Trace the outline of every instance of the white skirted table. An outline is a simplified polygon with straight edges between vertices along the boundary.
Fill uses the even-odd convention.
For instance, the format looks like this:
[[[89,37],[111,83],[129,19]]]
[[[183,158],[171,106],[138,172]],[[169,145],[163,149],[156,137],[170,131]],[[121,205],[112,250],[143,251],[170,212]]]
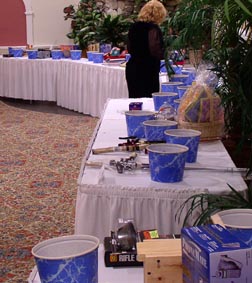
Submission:
[[[96,117],[100,117],[108,98],[127,98],[128,94],[124,68],[114,64],[97,64],[90,62],[85,58],[79,60],[63,59],[59,60],[45,59],[39,59],[31,60],[26,57],[14,58],[4,58],[0,56],[0,96],[5,97],[30,100],[49,101],[54,101],[60,106],[82,113],[91,115]]]
[[[137,230],[156,228],[162,234],[180,233],[182,223],[175,219],[176,212],[182,203],[189,197],[197,193],[209,192],[218,194],[229,193],[230,189],[227,184],[231,185],[238,190],[242,191],[246,189],[246,185],[239,172],[228,172],[227,168],[236,168],[221,141],[201,142],[199,148],[197,162],[192,164],[186,164],[183,181],[176,183],[158,183],[151,180],[149,170],[137,170],[120,174],[109,165],[110,160],[117,160],[129,157],[130,152],[117,152],[94,155],[92,149],[115,146],[122,142],[119,137],[127,137],[125,116],[124,112],[128,109],[129,104],[135,99],[110,99],[107,104],[103,115],[91,141],[83,160],[78,182],[75,223],[75,234],[90,234],[96,236],[102,240],[106,236],[110,235],[110,230],[116,230],[119,218],[134,219]],[[153,100],[149,98],[136,99],[143,102],[143,110],[153,110]],[[137,162],[148,163],[148,157],[144,152],[137,155]],[[87,165],[93,162],[102,162],[103,166],[99,168]],[[185,216],[185,209],[181,217]]]

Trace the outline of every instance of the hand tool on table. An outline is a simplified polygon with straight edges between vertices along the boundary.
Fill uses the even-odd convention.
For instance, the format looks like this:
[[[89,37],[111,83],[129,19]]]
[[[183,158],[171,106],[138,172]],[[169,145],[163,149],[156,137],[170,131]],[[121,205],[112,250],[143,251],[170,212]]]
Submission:
[[[133,136],[129,137],[119,137],[119,139],[124,139],[128,140],[124,143],[120,143],[116,146],[109,147],[103,148],[92,149],[92,153],[95,154],[100,154],[114,152],[133,152],[146,150],[147,146],[153,143],[158,143],[156,142],[149,142],[145,140],[137,138]]]

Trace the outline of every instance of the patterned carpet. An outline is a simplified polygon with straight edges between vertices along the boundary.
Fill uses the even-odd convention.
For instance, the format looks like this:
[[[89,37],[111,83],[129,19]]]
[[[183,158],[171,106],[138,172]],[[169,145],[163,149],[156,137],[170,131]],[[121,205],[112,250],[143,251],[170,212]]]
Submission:
[[[9,106],[0,101],[0,231],[0,282],[13,282],[17,283],[26,282],[29,275],[35,263],[31,253],[31,248],[40,241],[46,239],[57,236],[70,234],[74,233],[74,225],[75,201],[77,189],[77,180],[83,155],[98,120],[88,116],[73,116],[53,114],[29,111]]]

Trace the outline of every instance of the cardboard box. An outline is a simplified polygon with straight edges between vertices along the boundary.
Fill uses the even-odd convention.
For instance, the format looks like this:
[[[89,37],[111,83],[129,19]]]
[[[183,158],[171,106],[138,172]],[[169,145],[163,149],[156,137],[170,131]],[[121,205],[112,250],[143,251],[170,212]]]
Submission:
[[[219,225],[209,225],[205,226],[183,228],[181,234],[182,256],[183,278],[183,283],[248,283],[252,282],[252,249],[247,245],[234,236],[226,229]]]

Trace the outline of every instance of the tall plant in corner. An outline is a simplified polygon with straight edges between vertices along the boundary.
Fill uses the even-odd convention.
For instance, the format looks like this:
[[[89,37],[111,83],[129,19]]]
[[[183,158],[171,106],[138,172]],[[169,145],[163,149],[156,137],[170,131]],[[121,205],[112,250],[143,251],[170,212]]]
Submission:
[[[185,48],[189,50],[203,50],[205,51],[209,49],[211,45],[211,33],[213,17],[215,11],[215,7],[220,3],[220,0],[182,0],[175,11],[171,13],[169,23],[169,27],[172,31],[173,35],[172,46],[175,49]]]
[[[217,89],[222,101],[222,104],[225,110],[226,126],[228,133],[234,134],[238,134],[240,140],[239,142],[240,146],[252,138],[252,76],[252,0],[235,1],[225,0],[223,5],[218,5],[215,10],[212,43],[212,49],[209,50],[207,58],[211,60],[216,67],[214,70],[220,79],[220,83]]]
[[[250,154],[250,161],[248,165],[248,175],[251,174],[251,160],[252,119],[252,42],[252,0],[225,0],[213,7],[214,11],[212,19],[211,44],[211,48],[207,50],[206,57],[214,63],[214,70],[218,76],[219,82],[216,91],[220,95],[222,104],[225,111],[225,122],[227,133],[238,136],[238,149],[243,147],[246,142],[251,146],[247,154]],[[201,194],[190,197],[182,206],[177,215],[179,217],[181,210],[185,209],[186,204],[190,203],[190,208],[187,212],[186,218],[182,220],[186,226],[187,221],[195,210],[201,208],[201,213],[197,218],[193,224],[196,225],[207,223],[210,219],[211,214],[221,210],[236,208],[252,208],[252,183],[248,179],[248,187],[245,195],[235,188],[230,186],[230,194],[218,196],[211,194]]]

